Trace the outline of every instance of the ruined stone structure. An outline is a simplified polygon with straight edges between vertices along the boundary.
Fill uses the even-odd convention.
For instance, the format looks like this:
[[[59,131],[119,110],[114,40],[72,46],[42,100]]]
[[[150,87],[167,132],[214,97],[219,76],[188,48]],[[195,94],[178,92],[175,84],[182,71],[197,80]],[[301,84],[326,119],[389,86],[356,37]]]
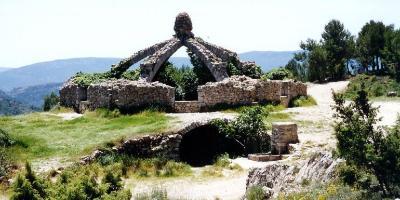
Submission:
[[[289,153],[289,144],[298,143],[299,141],[297,131],[297,124],[292,122],[273,122],[272,125],[271,147],[271,153],[274,154],[279,154],[277,155]]]
[[[227,68],[228,63],[234,63],[239,70],[248,71],[258,66],[253,62],[244,62],[240,61],[236,53],[207,42],[197,37],[192,33],[192,23],[188,13],[181,13],[176,18],[174,27],[175,35],[170,39],[137,52],[130,57],[122,60],[111,68],[111,72],[112,80],[101,83],[92,84],[87,87],[81,87],[74,83],[73,78],[66,82],[60,91],[60,99],[61,105],[75,108],[79,113],[86,109],[107,108],[116,108],[129,110],[134,107],[138,107],[153,104],[160,104],[168,107],[177,112],[196,112],[208,110],[208,108],[221,104],[228,104],[232,105],[243,104],[250,104],[256,102],[266,102],[268,101],[279,102],[287,106],[291,98],[301,95],[307,95],[307,88],[305,84],[299,82],[289,81],[275,81],[255,79],[244,76],[236,76],[228,77]],[[173,87],[157,82],[152,82],[162,66],[170,57],[174,53],[183,46],[187,47],[192,52],[203,62],[217,82],[210,82],[202,86],[198,86],[198,101],[175,101],[175,91]],[[137,81],[131,81],[120,79],[122,74],[134,64],[144,59],[140,66],[140,79]]]

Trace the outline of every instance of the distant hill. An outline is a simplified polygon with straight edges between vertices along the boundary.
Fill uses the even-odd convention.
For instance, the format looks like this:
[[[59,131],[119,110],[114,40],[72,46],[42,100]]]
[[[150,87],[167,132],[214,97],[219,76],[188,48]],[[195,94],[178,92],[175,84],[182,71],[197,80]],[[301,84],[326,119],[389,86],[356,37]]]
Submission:
[[[60,83],[65,81],[79,71],[86,72],[103,72],[109,70],[111,65],[119,62],[122,58],[74,58],[70,59],[66,59],[43,62],[12,69],[6,71],[0,72],[0,90],[7,91],[11,91],[13,88],[26,87],[51,83]],[[249,61],[253,61],[262,66],[263,71],[268,71],[273,68],[284,65],[293,57],[294,51],[272,52],[274,51],[256,51],[252,52],[247,52],[238,55],[242,60]],[[191,65],[188,57],[173,57],[169,60],[177,66],[186,65]],[[139,65],[135,65],[133,68],[137,67]]]
[[[24,113],[29,112],[31,112],[35,109],[18,101],[9,96],[4,92],[0,90],[0,116],[3,115],[15,115]]]
[[[39,108],[42,108],[44,102],[43,98],[47,95],[48,95],[52,92],[55,92],[58,96],[60,87],[61,89],[62,83],[48,83],[50,84],[39,85],[27,87],[24,87],[16,88],[6,93],[10,96],[16,100],[27,105],[32,106]]]
[[[2,72],[6,71],[10,69],[13,69],[11,68],[0,67],[0,72]]]

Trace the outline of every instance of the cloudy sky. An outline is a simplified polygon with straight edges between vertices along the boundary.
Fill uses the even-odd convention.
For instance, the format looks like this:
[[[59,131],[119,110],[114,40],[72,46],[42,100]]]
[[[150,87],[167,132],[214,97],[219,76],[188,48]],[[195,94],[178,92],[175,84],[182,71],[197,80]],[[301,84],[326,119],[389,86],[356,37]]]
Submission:
[[[386,24],[394,24],[398,29],[400,25],[400,0],[252,0],[248,1],[228,0],[145,0],[141,1],[123,0],[0,0],[0,67],[17,67],[38,62],[64,58],[81,57],[127,57],[136,51],[158,42],[168,39],[173,35],[173,25],[175,17],[179,12],[185,11],[189,13],[192,19],[194,34],[214,43],[238,52],[257,50],[269,50],[274,51],[297,50],[300,41],[309,38],[319,39],[324,25],[331,19],[339,19],[351,33],[356,34],[363,25],[371,19],[382,21]],[[180,51],[174,56],[183,56],[184,51]]]

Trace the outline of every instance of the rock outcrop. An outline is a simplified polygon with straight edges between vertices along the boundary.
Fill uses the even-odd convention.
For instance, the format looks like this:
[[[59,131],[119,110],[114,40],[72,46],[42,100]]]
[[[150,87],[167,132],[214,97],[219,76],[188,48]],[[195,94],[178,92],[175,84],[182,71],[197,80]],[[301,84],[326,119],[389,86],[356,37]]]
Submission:
[[[257,168],[251,169],[248,176],[246,188],[248,189],[253,186],[257,186],[262,187],[266,195],[265,199],[276,197],[281,192],[289,193],[290,192],[299,191],[302,184],[306,182],[309,183],[317,182],[324,183],[329,181],[336,176],[336,169],[339,163],[344,161],[340,159],[334,159],[330,152],[317,152],[308,159],[294,162],[287,164],[277,162],[262,168]]]

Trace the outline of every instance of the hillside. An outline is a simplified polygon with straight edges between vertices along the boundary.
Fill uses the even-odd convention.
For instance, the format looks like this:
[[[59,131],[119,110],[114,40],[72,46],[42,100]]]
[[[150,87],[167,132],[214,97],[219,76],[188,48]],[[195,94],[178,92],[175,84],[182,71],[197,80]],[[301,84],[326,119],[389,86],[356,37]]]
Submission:
[[[10,68],[0,67],[0,72],[3,72],[8,70],[12,68]]]
[[[72,59],[53,60],[55,61],[42,62],[0,72],[0,89],[4,91],[10,91],[15,88],[22,87],[26,87],[51,83],[59,83],[63,82],[76,73],[80,71],[85,72],[100,72],[109,70],[111,65],[117,63],[121,58],[70,58]],[[293,57],[293,51],[282,52],[262,51],[256,51],[252,52],[248,52],[239,54],[239,57],[245,61],[254,61],[258,64],[261,65],[264,71],[268,71],[272,68],[284,65]],[[190,65],[189,57],[174,57],[169,60],[177,66],[185,65]]]
[[[6,94],[6,93],[0,90],[0,116],[3,115],[15,115],[33,111],[34,110],[33,108],[29,106],[19,102],[14,99]]]
[[[16,88],[8,92],[8,95],[12,97],[18,101],[27,105],[33,106],[38,108],[42,107],[44,102],[43,97],[53,92],[55,92],[58,96],[59,89],[61,88],[62,84],[63,83],[48,83],[50,84],[39,85],[27,87],[24,87]]]

